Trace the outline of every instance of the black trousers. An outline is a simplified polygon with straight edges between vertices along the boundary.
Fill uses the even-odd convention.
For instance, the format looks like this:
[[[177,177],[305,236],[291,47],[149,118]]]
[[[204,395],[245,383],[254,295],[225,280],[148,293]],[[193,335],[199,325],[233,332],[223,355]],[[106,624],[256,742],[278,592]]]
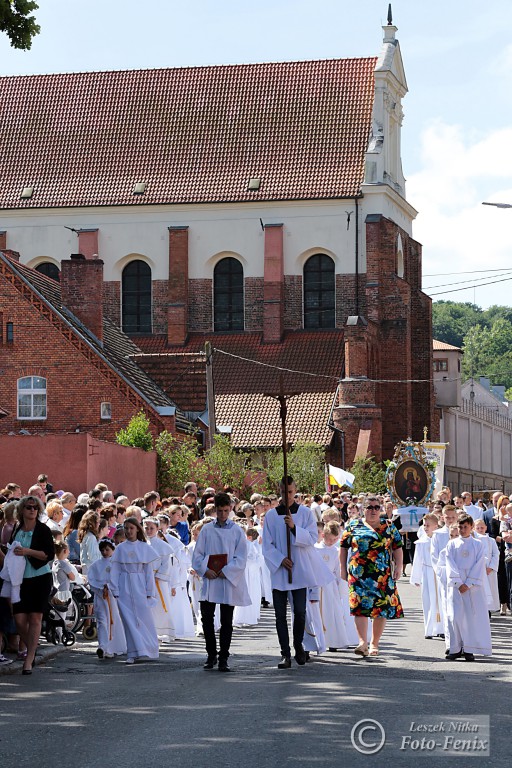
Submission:
[[[291,602],[293,605],[293,643],[295,651],[302,651],[306,616],[306,608],[307,588],[302,588],[289,591],[291,592],[273,589],[273,600],[276,622],[276,627],[282,655],[286,657],[291,657],[287,616],[287,611],[288,595],[291,594]]]
[[[205,601],[200,601],[201,615],[207,655],[211,658],[218,656],[220,660],[227,660],[229,657],[229,651],[232,637],[233,627],[233,618],[234,606],[224,604],[220,604],[220,618],[221,624],[219,636],[219,641],[220,649],[217,653],[217,644],[214,626],[214,618],[216,603]]]

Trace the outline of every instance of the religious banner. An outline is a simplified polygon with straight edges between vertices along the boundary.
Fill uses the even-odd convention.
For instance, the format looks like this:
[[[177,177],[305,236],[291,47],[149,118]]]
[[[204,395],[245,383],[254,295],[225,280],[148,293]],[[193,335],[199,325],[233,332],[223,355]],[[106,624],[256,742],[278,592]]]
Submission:
[[[440,491],[441,491],[444,484],[444,469],[446,449],[449,443],[437,443],[427,442],[429,443],[424,443],[425,451],[428,460],[436,463],[436,480],[433,494],[435,499]]]
[[[417,532],[420,526],[420,522],[424,515],[428,513],[428,509],[425,507],[410,506],[399,508],[398,512],[401,523],[400,533],[406,533]]]
[[[425,451],[425,442],[415,442],[409,439],[399,443],[395,448],[395,453],[392,461],[388,463],[386,474],[386,485],[392,500],[398,507],[423,507],[432,495],[436,479],[436,462],[428,458]]]

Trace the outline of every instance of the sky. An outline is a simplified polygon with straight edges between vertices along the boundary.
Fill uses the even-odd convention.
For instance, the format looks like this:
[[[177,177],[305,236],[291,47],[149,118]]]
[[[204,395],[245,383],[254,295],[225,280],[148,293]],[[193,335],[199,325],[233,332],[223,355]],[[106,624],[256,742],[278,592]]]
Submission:
[[[403,104],[405,115],[402,133],[402,159],[408,200],[419,212],[413,227],[413,236],[423,244],[424,289],[436,300],[469,301],[485,308],[494,304],[512,305],[512,210],[483,206],[482,201],[512,203],[512,0],[395,0],[392,4],[409,90]],[[188,66],[273,61],[376,56],[380,50],[388,3],[381,0],[256,0],[151,0],[40,0],[36,16],[42,30],[27,53],[13,50],[5,36],[0,36],[0,73],[4,75]]]

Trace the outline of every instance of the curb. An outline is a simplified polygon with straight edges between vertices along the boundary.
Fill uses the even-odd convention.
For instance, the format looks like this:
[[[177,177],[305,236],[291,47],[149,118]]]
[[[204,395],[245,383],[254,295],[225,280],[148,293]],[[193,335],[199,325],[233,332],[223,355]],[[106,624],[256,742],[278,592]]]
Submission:
[[[67,650],[67,648],[61,645],[45,645],[37,649],[35,658],[36,666],[38,666],[53,658],[59,654]],[[0,667],[0,676],[21,673],[23,665],[23,661],[19,660],[14,660],[12,664]]]

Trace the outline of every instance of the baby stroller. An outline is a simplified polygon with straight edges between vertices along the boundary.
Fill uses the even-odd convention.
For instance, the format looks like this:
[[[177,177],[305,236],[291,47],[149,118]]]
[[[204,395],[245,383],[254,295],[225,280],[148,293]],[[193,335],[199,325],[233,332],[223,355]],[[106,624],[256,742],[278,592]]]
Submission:
[[[71,646],[75,643],[76,639],[75,633],[67,628],[64,616],[70,601],[60,601],[55,597],[56,591],[54,587],[51,594],[45,611],[43,615],[42,633],[48,642],[57,645],[60,641],[65,646]]]
[[[88,607],[93,604],[93,596],[84,583],[77,583],[73,582],[71,585],[71,597],[67,609],[66,619],[65,623],[67,628],[70,632],[75,633],[81,630],[85,640],[94,640],[97,636],[97,631],[94,616],[88,613]],[[91,621],[88,626],[84,626],[86,620]]]

